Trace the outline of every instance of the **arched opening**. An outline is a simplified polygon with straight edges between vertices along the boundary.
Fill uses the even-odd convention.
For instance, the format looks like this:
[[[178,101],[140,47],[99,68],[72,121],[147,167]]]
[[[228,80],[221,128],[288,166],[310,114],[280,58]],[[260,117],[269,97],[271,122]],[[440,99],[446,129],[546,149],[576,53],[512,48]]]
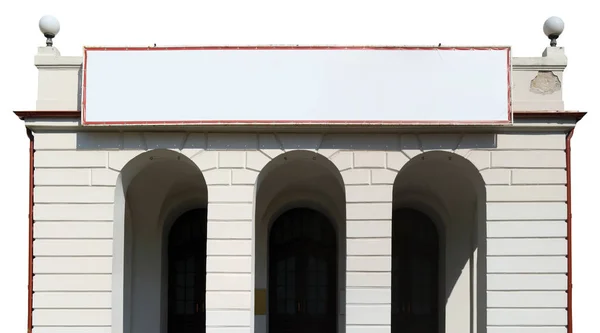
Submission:
[[[193,209],[180,216],[174,223],[169,233],[168,242],[168,333],[182,333],[187,332],[200,333],[205,332],[205,312],[206,260],[206,234],[207,228],[206,209]]]
[[[277,218],[272,226],[269,238],[269,327],[271,332],[336,332],[337,264],[336,256],[337,246],[335,231],[328,218],[319,212],[308,208],[295,208],[287,211]]]
[[[461,156],[449,152],[434,151],[421,154],[410,160],[397,175],[393,191],[392,248],[392,332],[425,333],[484,331],[486,327],[486,267],[485,263],[486,245],[486,206],[485,185],[479,172],[471,162]]]
[[[343,298],[345,287],[345,193],[341,175],[333,163],[326,158],[314,152],[302,151],[293,151],[278,156],[264,167],[257,180],[255,209],[255,285],[257,290],[263,290],[266,295],[265,309],[256,309],[255,332],[305,332],[324,333],[343,332],[345,328]]]
[[[206,252],[206,212],[208,191],[203,175],[194,162],[176,151],[158,149],[146,152],[134,157],[124,166],[118,179],[115,200],[115,217],[113,229],[113,306],[112,311],[113,321],[112,332],[124,332],[141,333],[204,332],[205,324],[196,319],[193,329],[186,315],[177,315],[177,302],[174,298],[181,287],[172,278],[177,264],[170,262],[190,255],[195,250],[194,256],[199,257]],[[204,230],[199,242],[179,248],[170,246],[172,242],[177,242],[178,229],[192,226],[198,230]],[[201,281],[194,281],[194,292],[201,301],[205,290]],[[194,263],[196,277],[205,277],[206,266],[201,263]],[[184,284],[183,289],[191,293],[188,285]],[[188,327],[184,330],[177,330],[173,327]],[[204,311],[203,307],[199,303],[199,310]],[[199,318],[195,313],[191,317]]]

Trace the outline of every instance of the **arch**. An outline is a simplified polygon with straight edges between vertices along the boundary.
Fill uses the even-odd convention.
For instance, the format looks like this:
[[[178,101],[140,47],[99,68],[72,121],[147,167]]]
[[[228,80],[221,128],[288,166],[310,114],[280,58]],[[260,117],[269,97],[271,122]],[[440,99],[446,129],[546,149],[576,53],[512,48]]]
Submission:
[[[336,166],[327,158],[315,152],[302,150],[294,150],[280,155],[267,163],[258,176],[255,188],[255,211],[254,228],[255,232],[254,245],[255,289],[265,291],[268,300],[269,290],[268,285],[269,261],[268,257],[269,231],[278,218],[295,209],[302,209],[316,211],[330,221],[335,231],[337,247],[336,252],[337,269],[336,324],[340,332],[345,329],[344,312],[344,304],[339,301],[345,289],[345,208],[345,189],[341,174]],[[268,304],[266,314],[258,314],[255,318],[255,332],[268,332]]]
[[[279,202],[271,202],[271,200],[266,200],[271,207],[256,206],[257,212],[261,214],[270,214],[269,223],[273,223],[273,217],[277,209],[281,210],[283,206],[287,206],[286,210],[295,205],[299,206],[310,205],[329,216],[339,216],[342,212],[341,210],[333,211],[331,206],[323,207],[322,201],[314,199],[314,195],[324,191],[315,191],[313,186],[307,186],[311,188],[307,191],[303,190],[298,191],[298,186],[292,190],[297,194],[290,195],[292,181],[301,182],[300,178],[314,180],[322,178],[326,178],[330,182],[322,186],[317,184],[317,187],[334,187],[336,192],[342,192],[345,198],[344,182],[341,174],[335,164],[321,154],[315,152],[303,150],[294,150],[277,156],[264,166],[258,176],[256,182],[255,190],[257,197],[259,193],[267,191],[278,191],[285,195],[273,196]],[[275,179],[284,179],[284,183],[274,186],[269,189],[265,190],[265,187],[269,187],[269,182],[277,181]],[[296,175],[292,178],[286,177],[281,173],[286,173],[286,171]],[[278,206],[273,212],[267,208],[272,208]],[[304,170],[309,170],[309,174],[304,175]],[[262,221],[265,216],[257,216]],[[327,199],[323,194],[322,199]],[[282,192],[287,190],[288,193]],[[335,184],[331,181],[335,180]]]
[[[486,268],[485,264],[486,242],[486,204],[485,183],[478,169],[468,159],[453,153],[442,151],[429,151],[413,157],[397,174],[393,188],[393,228],[402,220],[395,217],[403,209],[412,209],[418,211],[428,218],[436,227],[438,238],[439,257],[437,284],[439,290],[438,301],[438,320],[439,324],[437,328],[429,328],[431,332],[446,331],[454,331],[485,330],[486,324]],[[396,285],[392,285],[392,293],[396,294],[401,292]],[[392,242],[393,248],[400,246],[394,236]],[[392,327],[392,331],[397,331],[398,327]]]
[[[133,157],[122,169],[117,180],[115,198],[115,214],[113,226],[112,326],[112,332],[168,333],[168,312],[168,234],[173,223],[185,211],[197,208],[206,209],[208,192],[204,176],[195,163],[185,156],[175,151],[164,149],[158,149],[145,152]]]

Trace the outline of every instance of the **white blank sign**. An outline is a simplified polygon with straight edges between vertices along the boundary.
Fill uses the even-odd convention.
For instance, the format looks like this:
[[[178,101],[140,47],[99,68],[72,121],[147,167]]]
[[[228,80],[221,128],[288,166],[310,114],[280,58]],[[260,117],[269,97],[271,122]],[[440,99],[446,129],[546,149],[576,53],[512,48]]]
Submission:
[[[449,49],[435,48],[274,48],[150,48],[136,49],[110,48],[89,48],[85,50],[83,93],[84,124],[261,123],[510,123],[510,48]]]

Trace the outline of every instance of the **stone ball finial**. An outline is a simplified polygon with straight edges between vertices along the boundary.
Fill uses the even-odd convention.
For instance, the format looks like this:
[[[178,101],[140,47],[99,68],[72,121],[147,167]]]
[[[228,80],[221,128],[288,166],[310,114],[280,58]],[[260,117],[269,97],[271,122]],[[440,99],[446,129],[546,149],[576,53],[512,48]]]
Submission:
[[[53,44],[52,39],[59,33],[60,29],[60,24],[58,20],[53,16],[49,15],[44,15],[39,21],[39,29],[44,35],[47,39],[46,44],[50,48]]]
[[[557,40],[564,30],[564,23],[562,19],[556,16],[552,16],[545,21],[543,26],[543,30],[545,34],[550,40],[550,45],[554,48],[557,44]]]

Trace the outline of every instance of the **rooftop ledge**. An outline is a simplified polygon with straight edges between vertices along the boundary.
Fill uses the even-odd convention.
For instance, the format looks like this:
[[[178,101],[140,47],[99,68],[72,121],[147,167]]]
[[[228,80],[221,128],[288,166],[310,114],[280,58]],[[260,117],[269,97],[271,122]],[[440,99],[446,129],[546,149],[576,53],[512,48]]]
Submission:
[[[563,131],[567,132],[574,128],[577,122],[585,116],[587,112],[558,110],[552,111],[521,111],[513,112],[513,122],[501,125],[491,124],[462,124],[458,125],[446,124],[423,124],[379,123],[371,122],[346,124],[340,123],[335,124],[319,123],[312,124],[284,123],[271,124],[265,123],[222,123],[200,124],[175,124],[163,125],[159,124],[141,125],[130,125],[82,126],[80,111],[35,111],[13,111],[25,123],[26,127],[32,130],[60,130],[109,131],[113,130],[126,131],[196,131],[247,132],[250,127],[252,132],[263,131],[292,132],[352,132],[375,133],[392,133],[400,130],[404,132],[480,132],[484,131],[491,132],[530,131]]]
[[[511,101],[514,119],[549,117],[556,118],[582,119],[584,113],[564,110],[564,104],[562,96],[563,80],[563,73],[567,66],[567,59],[564,48],[555,46],[546,48],[540,57],[514,57],[510,58],[511,66]],[[35,111],[21,111],[17,113],[26,118],[39,117],[46,118],[79,118],[82,107],[82,66],[85,57],[75,56],[62,56],[57,48],[53,46],[39,47],[34,62],[39,71],[38,80],[38,93]],[[406,48],[402,46],[295,46],[240,46],[216,47],[209,48],[226,48],[230,49],[243,48],[312,48],[316,49],[323,48],[341,49],[348,48]],[[462,49],[469,49],[469,47],[456,47]],[[452,47],[440,47],[440,49],[447,49]],[[416,46],[407,48],[421,48]],[[431,49],[436,47],[427,46]]]

